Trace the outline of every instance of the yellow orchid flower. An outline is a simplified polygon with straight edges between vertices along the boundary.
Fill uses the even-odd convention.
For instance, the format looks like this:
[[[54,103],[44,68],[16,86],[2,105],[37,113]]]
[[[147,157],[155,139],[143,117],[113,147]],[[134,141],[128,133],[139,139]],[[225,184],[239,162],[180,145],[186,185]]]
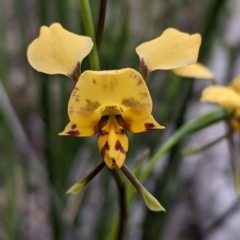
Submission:
[[[207,102],[205,101],[216,103],[220,105],[221,107],[235,110],[235,112],[234,116],[231,120],[231,123],[235,131],[239,132],[240,134],[240,76],[234,78],[229,86],[211,86],[206,88],[202,93],[201,100],[203,102]]]
[[[91,136],[98,133],[98,144],[99,150],[106,164],[110,168],[121,168],[125,160],[126,154],[128,150],[128,140],[126,131],[130,131],[134,133],[155,129],[162,129],[165,128],[156,122],[151,114],[152,108],[152,101],[144,80],[147,74],[152,71],[158,69],[170,69],[182,67],[196,62],[201,41],[201,36],[198,34],[190,35],[171,28],[167,29],[157,38],[153,40],[142,44],[135,49],[140,58],[141,67],[140,74],[135,70],[130,68],[108,71],[85,71],[82,75],[80,69],[82,60],[88,55],[91,50],[93,45],[92,41],[89,37],[77,35],[67,31],[58,23],[54,23],[50,27],[42,26],[39,37],[32,42],[29,47],[27,53],[28,59],[33,68],[41,72],[49,74],[63,74],[72,78],[77,83],[69,100],[68,111],[70,122],[65,129],[60,135],[65,135],[81,137]]]
[[[128,139],[126,130],[130,131],[134,133],[142,132],[154,129],[161,129],[165,128],[156,122],[151,114],[152,108],[152,101],[147,87],[141,75],[136,70],[129,68],[109,71],[86,71],[82,73],[69,100],[68,111],[70,122],[65,129],[60,135],[65,135],[81,137],[91,136],[99,132],[98,139],[98,144],[99,150],[107,166],[112,169],[117,168],[121,168],[125,160],[126,154],[128,150]]]

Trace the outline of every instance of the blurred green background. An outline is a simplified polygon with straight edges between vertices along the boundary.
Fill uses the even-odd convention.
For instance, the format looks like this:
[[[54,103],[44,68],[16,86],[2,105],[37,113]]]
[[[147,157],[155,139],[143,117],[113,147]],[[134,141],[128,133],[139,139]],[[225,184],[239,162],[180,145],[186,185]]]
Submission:
[[[49,25],[54,22],[59,22],[70,31],[84,35],[84,29],[78,0],[21,0],[0,0],[0,229],[0,240],[87,240],[114,239],[109,236],[114,216],[118,211],[118,190],[110,172],[106,167],[79,195],[65,195],[72,184],[84,177],[101,159],[96,142],[96,137],[84,138],[58,137],[58,133],[62,131],[68,121],[67,106],[69,96],[74,86],[72,81],[63,76],[48,76],[33,70],[27,62],[26,49],[30,42],[38,36],[41,25]],[[128,209],[125,230],[123,239],[164,240],[240,240],[240,208],[239,201],[234,192],[229,163],[229,155],[226,140],[206,152],[192,157],[184,157],[180,150],[186,145],[202,146],[224,132],[224,128],[221,124],[193,136],[183,143],[173,148],[157,165],[144,184],[166,209],[166,213],[150,212],[138,195]],[[101,69],[107,70],[128,67],[139,68],[139,61],[135,51],[136,46],[159,35],[170,26],[189,33],[200,33],[203,39],[198,60],[210,67],[214,71],[218,84],[227,84],[232,78],[240,73],[240,0],[147,0],[124,0],[120,1],[108,0],[107,4],[105,25],[99,54]],[[211,83],[205,80],[181,79],[169,71],[152,72],[148,79],[148,86],[154,102],[153,115],[162,125],[166,126],[166,130],[130,135],[130,149],[125,163],[132,169],[145,150],[151,150],[146,162],[153,154],[186,120],[199,116],[214,106],[198,103],[202,89]],[[90,1],[95,29],[97,26],[100,1]],[[83,62],[82,70],[91,68],[87,57]],[[240,144],[239,136],[235,137],[236,144],[238,153]]]

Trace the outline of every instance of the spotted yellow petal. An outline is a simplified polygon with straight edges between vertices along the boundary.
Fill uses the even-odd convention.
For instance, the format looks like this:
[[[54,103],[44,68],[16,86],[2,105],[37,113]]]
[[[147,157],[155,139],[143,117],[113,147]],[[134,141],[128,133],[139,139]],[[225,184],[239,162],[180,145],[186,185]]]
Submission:
[[[159,125],[150,113],[146,111],[138,109],[129,109],[125,111],[124,111],[122,115],[122,117],[124,121],[124,127],[128,130],[134,133],[142,132],[155,129],[162,129],[166,128],[160,125]]]
[[[72,136],[80,137],[84,137],[91,136],[95,134],[100,130],[100,126],[99,121],[100,123],[101,115],[98,113],[93,113],[95,112],[91,113],[83,113],[79,115],[71,116],[71,120],[65,128],[63,132],[59,133],[59,135]]]
[[[152,101],[147,87],[144,81],[139,73],[135,69],[126,68],[126,69],[107,71],[86,71],[82,73],[74,89],[70,98],[68,108],[68,113],[71,120],[71,115],[76,115],[80,114],[84,112],[95,112],[107,115],[112,114],[116,115],[121,113],[127,109],[132,108],[136,108],[151,112],[152,108]]]
[[[214,79],[214,76],[212,72],[205,66],[199,63],[195,63],[188,66],[180,67],[182,68],[177,68],[172,70],[175,74],[184,77],[195,78],[210,79]]]
[[[128,151],[128,138],[125,131],[124,131],[123,127],[118,124],[114,115],[111,115],[108,122],[100,131],[98,138],[98,144],[99,150],[107,166],[112,169],[117,169],[121,168],[125,160],[127,151]]]
[[[239,109],[240,107],[240,95],[231,88],[230,87],[216,86],[210,86],[204,90],[202,94],[201,99],[202,102],[206,102],[207,101],[216,103],[225,108]]]
[[[38,71],[43,72],[49,74],[63,74],[69,76],[73,74],[77,67],[80,71],[80,65],[82,61],[90,52],[92,48],[93,44],[91,38],[84,36],[80,36],[70,32],[66,30],[58,23],[54,23],[49,27],[43,26],[41,28],[39,37],[32,42],[28,47],[27,56],[30,64]]]
[[[238,77],[235,77],[232,81],[230,86],[237,92],[240,94],[240,76],[236,76]]]
[[[199,49],[201,42],[201,35],[197,34],[190,35],[186,33],[184,33],[172,28],[168,28],[157,38],[153,40],[144,43],[137,47],[136,51],[140,58],[141,63],[145,65],[148,70],[148,72],[159,69],[165,70],[177,68],[191,64],[196,62],[197,60]]]

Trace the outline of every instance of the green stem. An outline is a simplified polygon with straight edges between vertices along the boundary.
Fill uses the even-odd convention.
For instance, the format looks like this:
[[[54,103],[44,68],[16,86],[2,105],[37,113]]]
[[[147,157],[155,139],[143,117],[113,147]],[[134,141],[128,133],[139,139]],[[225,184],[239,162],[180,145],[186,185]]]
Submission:
[[[88,0],[79,0],[80,2],[80,8],[82,16],[86,34],[87,35],[93,39],[94,45],[92,50],[90,54],[89,53],[90,62],[92,70],[100,70],[100,68],[98,54],[97,48],[95,42],[95,35],[91,12],[90,5]]]
[[[231,132],[232,134],[229,134],[227,139],[228,141],[228,145],[230,156],[230,163],[232,171],[233,182],[236,194],[239,196],[240,194],[240,178],[239,174],[237,161],[237,157],[234,150],[234,144],[232,127],[229,121],[226,120],[226,126],[229,132]]]
[[[182,152],[185,156],[189,156],[197,154],[213,146],[224,139],[225,139],[231,135],[232,133],[232,131],[229,131],[222,136],[218,138],[213,141],[202,146],[197,148],[187,148],[182,150]]]

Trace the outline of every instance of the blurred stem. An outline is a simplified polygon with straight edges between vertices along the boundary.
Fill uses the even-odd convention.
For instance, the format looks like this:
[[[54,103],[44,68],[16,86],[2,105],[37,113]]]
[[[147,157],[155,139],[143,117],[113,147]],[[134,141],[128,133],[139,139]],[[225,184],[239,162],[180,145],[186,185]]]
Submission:
[[[80,2],[80,8],[82,15],[84,25],[86,34],[87,35],[92,38],[92,39],[94,43],[93,49],[89,55],[91,67],[92,70],[99,70],[100,68],[98,54],[97,48],[95,42],[95,37],[94,28],[93,24],[91,11],[90,7],[89,2],[88,0],[79,0]]]
[[[233,179],[234,186],[236,194],[239,196],[240,194],[240,175],[238,169],[237,158],[235,154],[234,148],[234,144],[233,135],[232,127],[228,121],[226,121],[226,124],[229,132],[230,130],[232,134],[229,134],[228,138],[227,136],[229,150],[230,156],[230,162],[232,171]]]
[[[17,214],[16,201],[16,182],[14,181],[15,177],[15,165],[14,160],[13,149],[10,148],[11,144],[8,144],[12,142],[11,135],[8,130],[8,129],[7,125],[3,130],[3,131],[5,138],[3,149],[3,156],[5,159],[4,170],[3,172],[4,174],[3,178],[6,191],[6,200],[4,206],[4,216],[5,214],[4,222],[6,233],[6,234],[11,240],[15,240],[19,239],[18,235],[17,226],[18,226],[17,221],[17,217],[16,212]]]
[[[116,184],[118,188],[119,196],[119,212],[118,229],[117,236],[116,240],[120,240],[123,239],[124,230],[126,219],[126,197],[125,186],[123,182],[119,173],[119,170],[111,170],[112,173],[115,180]]]
[[[186,148],[182,150],[182,152],[185,156],[189,156],[197,154],[213,146],[224,139],[225,139],[231,135],[232,133],[232,131],[230,131],[228,132],[222,136],[207,144],[197,148]]]
[[[228,2],[225,0],[215,0],[213,1],[212,1],[207,13],[206,14],[205,23],[204,21],[203,25],[205,28],[203,32],[202,33],[202,40],[201,49],[199,56],[199,61],[203,61],[203,60],[206,56],[211,54],[211,52],[210,50],[213,43],[213,37],[216,35],[214,35],[217,29],[217,26],[216,26],[219,21],[219,18],[221,14],[221,11],[225,10],[225,4]]]
[[[103,34],[105,18],[106,12],[107,0],[101,0],[99,14],[98,24],[96,34],[96,46],[99,53],[99,51],[102,38],[102,34]]]

